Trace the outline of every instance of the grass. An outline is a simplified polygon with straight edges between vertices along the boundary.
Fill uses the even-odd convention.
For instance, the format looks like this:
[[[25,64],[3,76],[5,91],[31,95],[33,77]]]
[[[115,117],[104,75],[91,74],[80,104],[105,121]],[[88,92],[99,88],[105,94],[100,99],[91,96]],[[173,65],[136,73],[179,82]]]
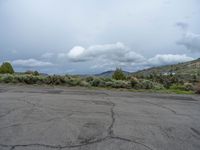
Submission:
[[[185,94],[187,95],[196,94],[192,91],[188,91],[176,89],[164,89],[166,90],[157,91],[163,93],[177,94]]]
[[[42,76],[28,75],[12,75],[6,74],[8,75],[0,75],[0,81],[1,83],[12,84],[21,84],[36,85],[49,86],[76,87],[84,87],[90,89],[102,90],[125,91],[136,92],[157,93],[163,93],[184,94],[195,94],[193,87],[194,86],[189,84],[189,83],[185,84],[181,84],[177,83],[178,84],[172,84],[169,88],[169,89],[165,87],[161,84],[160,83],[145,79],[135,79],[134,84],[132,84],[132,79],[122,80],[115,80],[111,78],[106,78],[90,77],[84,78],[80,77],[68,76],[61,76],[55,75],[46,77]]]
[[[105,90],[118,91],[122,91],[135,92],[139,92],[143,93],[141,92],[148,93],[154,93],[169,94],[178,94],[191,95],[195,94],[194,91],[188,91],[182,90],[176,89],[178,90],[172,89],[164,89],[160,90],[150,89],[131,89],[117,88],[119,89],[108,87],[85,87],[85,88],[93,90]]]
[[[72,87],[79,88],[93,90],[105,90],[116,91],[131,92],[135,92],[148,93],[152,93],[169,94],[177,94],[192,95],[196,93],[193,91],[187,91],[176,89],[163,89],[159,90],[153,89],[130,89],[120,88],[104,87],[96,87],[90,86],[86,87],[80,86],[76,85],[78,86],[73,86],[59,85],[55,85],[39,84],[31,84],[15,83],[0,83],[1,84],[9,85],[13,86],[11,85],[25,86],[23,85],[29,86],[36,87],[34,88],[41,87],[59,87],[74,88]]]

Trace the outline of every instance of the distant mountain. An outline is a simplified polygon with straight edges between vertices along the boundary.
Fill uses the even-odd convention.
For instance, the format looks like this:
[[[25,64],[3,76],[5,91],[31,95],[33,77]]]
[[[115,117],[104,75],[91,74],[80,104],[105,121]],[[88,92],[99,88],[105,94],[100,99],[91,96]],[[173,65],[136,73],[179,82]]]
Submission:
[[[99,74],[95,74],[95,76],[100,77],[112,77],[112,75],[113,75],[115,71],[112,70],[110,71],[103,72]],[[122,72],[126,75],[131,75],[131,73],[126,71],[124,71]]]
[[[194,75],[198,77],[199,80],[200,78],[200,58],[192,61],[177,64],[171,65],[162,66],[158,67],[154,67],[152,68],[146,69],[133,73],[133,75],[140,75],[147,76],[151,74],[161,74],[163,75],[174,74],[187,78],[191,78],[192,75],[194,78]]]

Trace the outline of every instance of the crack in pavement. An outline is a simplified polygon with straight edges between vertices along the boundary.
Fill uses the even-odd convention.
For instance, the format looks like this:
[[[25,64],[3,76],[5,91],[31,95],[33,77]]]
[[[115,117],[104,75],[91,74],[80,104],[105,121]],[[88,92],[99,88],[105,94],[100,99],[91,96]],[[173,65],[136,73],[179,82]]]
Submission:
[[[135,140],[125,138],[116,136],[112,136],[109,138],[114,139],[124,141],[133,143],[141,145],[150,150],[154,150],[152,148],[142,143]]]
[[[178,116],[182,116],[192,118],[194,117],[191,115],[189,115],[178,113],[174,110],[168,107],[164,106],[160,104],[158,104],[144,100],[143,101],[150,104],[161,108],[169,111]]]
[[[19,108],[14,108],[12,109],[1,115],[0,114],[0,119],[10,114],[18,109]]]
[[[129,139],[118,136],[115,135],[114,132],[113,128],[116,120],[115,115],[114,109],[116,105],[116,104],[112,102],[109,98],[106,99],[109,101],[108,106],[111,106],[110,111],[111,122],[107,130],[107,136],[93,140],[85,140],[80,143],[76,144],[63,145],[55,145],[41,144],[37,143],[33,144],[28,144],[10,145],[0,144],[0,147],[9,148],[11,150],[15,150],[15,148],[22,147],[43,147],[53,149],[58,149],[73,148],[78,148],[84,146],[86,146],[94,144],[100,143],[102,142],[110,139],[123,141],[132,143],[140,145],[150,150],[154,150],[152,148],[145,144],[132,139]],[[37,105],[25,100],[25,102],[32,105],[33,107],[37,106]]]
[[[168,107],[162,105],[156,104],[148,101],[142,100],[145,102],[159,107],[167,110],[173,113],[173,114],[177,114],[178,113],[174,110]]]
[[[200,136],[200,131],[199,131],[196,129],[191,127],[190,129],[197,135]]]
[[[98,139],[92,141],[88,141],[80,144],[68,145],[63,145],[65,146],[59,145],[53,145],[41,144],[37,143],[33,144],[29,144],[13,145],[8,145],[0,144],[0,146],[6,148],[10,148],[10,150],[13,150],[18,147],[44,147],[54,149],[60,149],[71,148],[75,148],[89,145],[99,143],[104,141],[109,138],[107,135],[106,137]]]
[[[107,131],[108,135],[109,136],[113,136],[114,134],[113,128],[115,121],[115,112],[114,111],[115,103],[114,103],[110,101],[112,105],[111,109],[110,110],[111,122],[110,126],[109,126]]]
[[[106,137],[99,139],[97,139],[93,141],[89,141],[84,143],[71,145],[67,145],[63,146],[59,145],[51,145],[41,144],[35,143],[37,144],[30,144],[14,145],[8,145],[0,144],[1,147],[8,148],[11,150],[14,150],[15,148],[22,147],[42,147],[54,149],[58,149],[62,150],[60,149],[71,148],[77,148],[90,145],[100,143],[109,139],[111,139],[123,141],[129,142],[141,145],[150,150],[154,150],[152,148],[140,142],[133,140],[121,137],[115,136],[106,136]]]

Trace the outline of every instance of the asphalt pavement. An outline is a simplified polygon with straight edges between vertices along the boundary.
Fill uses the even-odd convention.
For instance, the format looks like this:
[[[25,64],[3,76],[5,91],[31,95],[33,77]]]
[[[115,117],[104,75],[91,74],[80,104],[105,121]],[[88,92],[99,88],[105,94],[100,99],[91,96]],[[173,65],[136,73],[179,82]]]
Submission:
[[[179,95],[144,93],[125,92],[102,90],[92,90],[81,88],[38,86],[7,85],[3,84],[0,87],[0,150],[200,150],[200,96],[194,95]]]

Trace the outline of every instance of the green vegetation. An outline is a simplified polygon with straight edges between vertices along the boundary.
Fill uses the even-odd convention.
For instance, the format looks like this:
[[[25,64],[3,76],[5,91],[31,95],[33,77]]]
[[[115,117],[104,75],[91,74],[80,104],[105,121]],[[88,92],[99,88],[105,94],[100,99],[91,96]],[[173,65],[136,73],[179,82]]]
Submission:
[[[170,75],[174,77],[175,76],[180,80],[186,81],[189,82],[198,82],[200,79],[200,58],[196,60],[183,63],[175,64],[176,65],[171,65],[156,67],[151,68],[139,71],[132,74],[133,75],[139,78],[143,77],[144,78],[152,78],[152,77],[156,78],[156,77],[161,75],[162,76],[170,76]]]
[[[125,80],[126,78],[125,73],[124,75],[123,71],[119,68],[118,67],[112,76],[113,79],[120,80]]]
[[[47,76],[28,74],[4,74],[0,75],[0,83],[18,83],[27,84],[48,85],[55,85],[72,86],[93,87],[100,88],[104,88],[111,89],[109,88],[120,89],[126,89],[134,91],[140,91],[159,92],[185,94],[190,94],[195,93],[200,94],[200,84],[188,83],[183,83],[170,77],[169,80],[170,80],[168,85],[168,82],[166,87],[162,82],[163,80],[154,81],[154,80],[147,79],[137,78],[133,76],[130,76],[123,80],[118,80],[111,78],[95,77],[91,77],[93,76],[87,77],[71,76],[67,75],[63,76],[57,75]]]
[[[7,74],[5,73],[12,74],[14,73],[14,70],[12,66],[9,62],[4,62],[0,67],[0,73],[3,74]]]
[[[37,76],[39,75],[39,72],[37,71],[26,71],[25,74],[29,74]]]
[[[200,81],[195,87],[194,89],[196,94],[200,94]]]
[[[14,71],[9,63],[4,63],[1,68],[1,69],[5,70],[0,74],[0,83],[17,83],[26,84],[49,85],[54,85],[73,86],[77,86],[97,88],[118,89],[122,90],[124,89],[132,91],[158,92],[165,93],[190,94],[200,94],[200,80],[198,80],[199,76],[193,78],[193,80],[189,80],[181,78],[175,74],[171,74],[167,75],[159,74],[154,73],[147,76],[141,75],[143,76],[133,75],[125,75],[121,69],[116,69],[112,77],[106,77],[86,76],[86,77],[67,75],[63,76],[59,75],[43,75],[35,71],[28,71],[24,73],[14,73]]]

